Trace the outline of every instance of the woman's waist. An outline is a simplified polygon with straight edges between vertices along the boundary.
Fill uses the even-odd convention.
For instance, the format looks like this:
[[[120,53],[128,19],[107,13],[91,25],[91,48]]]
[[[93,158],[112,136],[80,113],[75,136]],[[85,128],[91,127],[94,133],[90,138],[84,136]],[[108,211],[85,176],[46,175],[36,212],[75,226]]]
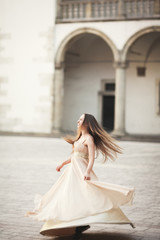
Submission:
[[[83,158],[88,159],[88,153],[86,153],[79,151],[74,151],[74,156],[82,157]]]

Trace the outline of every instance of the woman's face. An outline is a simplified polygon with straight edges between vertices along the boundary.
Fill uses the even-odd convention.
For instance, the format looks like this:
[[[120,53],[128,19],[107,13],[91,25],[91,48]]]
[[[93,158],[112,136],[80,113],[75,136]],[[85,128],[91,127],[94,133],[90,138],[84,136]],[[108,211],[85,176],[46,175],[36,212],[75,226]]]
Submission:
[[[86,115],[82,114],[77,122],[77,128],[80,128],[82,126],[85,116]]]

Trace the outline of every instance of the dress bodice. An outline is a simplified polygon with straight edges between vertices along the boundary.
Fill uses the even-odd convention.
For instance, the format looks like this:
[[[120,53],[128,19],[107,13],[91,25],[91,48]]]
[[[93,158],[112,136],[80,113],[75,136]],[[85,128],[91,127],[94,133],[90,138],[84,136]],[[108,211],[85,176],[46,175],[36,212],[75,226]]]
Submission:
[[[88,147],[84,145],[84,143],[76,141],[74,143],[74,154],[77,155],[77,154],[82,157],[87,158],[88,158]]]

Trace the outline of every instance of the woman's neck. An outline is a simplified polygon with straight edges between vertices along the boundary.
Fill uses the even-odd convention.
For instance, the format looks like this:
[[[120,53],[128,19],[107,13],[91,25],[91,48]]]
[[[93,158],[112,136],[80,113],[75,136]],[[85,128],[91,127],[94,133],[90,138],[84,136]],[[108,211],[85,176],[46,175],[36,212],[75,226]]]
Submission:
[[[81,134],[83,134],[81,136],[83,137],[88,134],[88,131],[84,129],[85,130],[81,130]]]

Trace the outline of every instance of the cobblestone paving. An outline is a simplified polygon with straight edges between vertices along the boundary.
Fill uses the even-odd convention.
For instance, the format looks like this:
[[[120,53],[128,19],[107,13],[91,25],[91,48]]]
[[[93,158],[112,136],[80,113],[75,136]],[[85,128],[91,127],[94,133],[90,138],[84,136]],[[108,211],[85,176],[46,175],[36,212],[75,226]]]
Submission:
[[[17,137],[1,136],[0,139],[0,226],[0,239],[4,240],[8,239],[17,240],[41,240],[54,239],[50,237],[42,236],[39,232],[44,222],[35,221],[30,218],[24,217],[24,213],[33,209],[34,205],[33,200],[36,193],[43,194],[47,192],[61,174],[55,171],[56,166],[70,154],[71,149],[70,145],[60,139],[50,138],[24,137]],[[124,154],[118,157],[115,163],[101,164],[97,159],[94,169],[100,180],[123,185],[135,187],[136,192],[133,206],[126,206],[122,208],[125,214],[132,220],[136,227],[134,230],[128,225],[109,225],[101,224],[94,225],[82,235],[80,239],[93,240],[97,239],[100,240],[104,239],[111,240],[131,240],[135,239],[156,240],[160,239],[160,143],[152,143],[130,142],[124,141],[119,143],[124,149]],[[63,239],[73,239],[70,237],[58,238],[58,240]]]

